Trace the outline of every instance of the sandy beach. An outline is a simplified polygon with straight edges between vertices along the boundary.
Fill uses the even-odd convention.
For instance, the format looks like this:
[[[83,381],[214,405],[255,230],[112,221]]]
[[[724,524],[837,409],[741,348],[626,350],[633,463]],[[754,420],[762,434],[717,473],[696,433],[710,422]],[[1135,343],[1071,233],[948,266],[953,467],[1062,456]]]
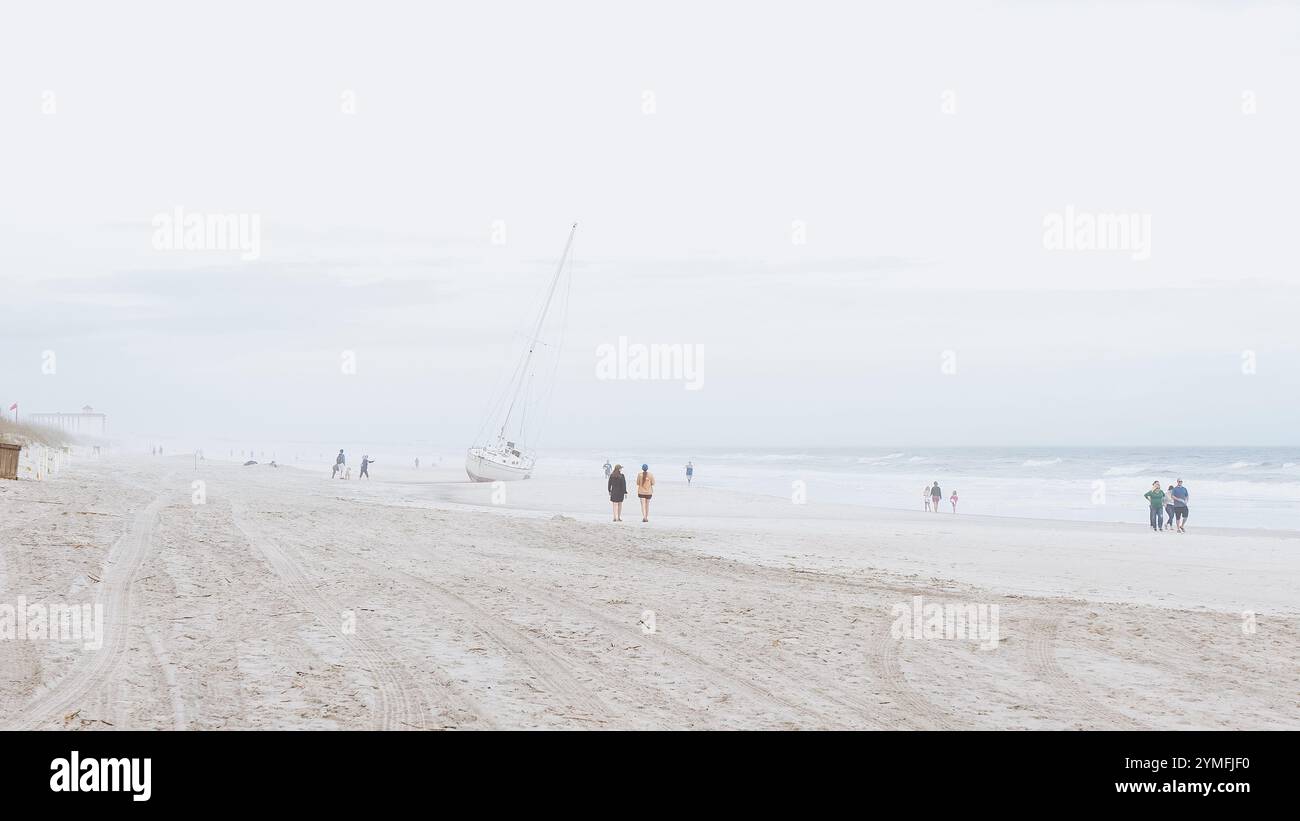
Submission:
[[[539,480],[510,484],[494,505],[491,485],[469,485],[455,469],[381,472],[375,482],[333,481],[322,471],[194,461],[189,457],[78,459],[50,481],[0,482],[0,603],[53,601],[102,603],[105,632],[97,648],[69,641],[0,640],[0,726],[39,729],[488,729],[492,728],[1233,729],[1300,728],[1300,533],[1211,530],[1156,534],[1142,527],[805,505],[662,480],[650,522],[609,523],[602,481]],[[999,630],[995,648],[970,640],[896,635],[898,611],[919,597],[928,605],[996,606]]]

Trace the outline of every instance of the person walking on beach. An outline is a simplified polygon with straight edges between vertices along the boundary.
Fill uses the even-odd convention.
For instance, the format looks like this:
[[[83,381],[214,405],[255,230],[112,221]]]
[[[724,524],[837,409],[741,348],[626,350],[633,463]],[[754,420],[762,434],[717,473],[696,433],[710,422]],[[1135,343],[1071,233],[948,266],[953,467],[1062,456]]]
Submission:
[[[652,497],[655,480],[653,474],[648,471],[648,464],[643,464],[641,472],[638,475],[636,483],[637,487],[637,493],[641,503],[641,507],[643,515],[643,522],[648,522],[648,516],[649,504]]]
[[[942,498],[942,492],[940,487],[936,480],[931,490],[931,497],[933,512],[938,512],[938,506]]]
[[[952,506],[952,511],[954,515],[957,511],[958,495],[954,490],[950,497],[950,501]]]
[[[1160,531],[1163,525],[1163,509],[1166,495],[1160,486],[1160,482],[1154,481],[1151,489],[1143,495],[1149,501],[1150,507],[1150,525],[1153,531]]]
[[[414,467],[417,471],[419,468],[420,461],[418,457],[417,456],[414,460]]]
[[[364,478],[369,479],[368,468],[369,464],[373,463],[374,460],[369,459],[368,455],[363,455],[359,476],[359,478]]]
[[[687,480],[689,485],[692,480],[694,471],[693,462],[688,461],[685,470]]]
[[[1173,499],[1173,508],[1178,532],[1185,532],[1185,525],[1189,510],[1188,504],[1189,490],[1183,486],[1183,480],[1178,479],[1176,485],[1169,492]]]
[[[1169,490],[1166,495],[1165,509],[1166,519],[1165,529],[1172,532],[1175,528],[1175,512],[1174,499],[1172,492],[1175,483],[1172,479],[1167,486]]]
[[[613,510],[613,521],[621,522],[621,510],[623,502],[627,495],[626,476],[621,472],[622,464],[615,464],[607,479],[607,485]]]
[[[923,490],[923,498],[924,508],[926,512],[930,512],[931,508],[932,486],[928,484]]]
[[[340,449],[335,461],[332,473],[332,477],[341,476],[345,465],[345,459],[344,450]]]
[[[607,458],[603,466],[604,473],[608,481],[611,476],[612,469],[609,460]]]

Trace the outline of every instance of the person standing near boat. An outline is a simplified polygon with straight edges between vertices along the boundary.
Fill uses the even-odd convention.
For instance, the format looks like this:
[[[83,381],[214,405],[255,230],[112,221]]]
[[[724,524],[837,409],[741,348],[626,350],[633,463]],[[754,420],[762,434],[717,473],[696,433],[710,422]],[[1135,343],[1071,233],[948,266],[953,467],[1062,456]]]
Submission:
[[[607,485],[613,509],[613,521],[621,523],[621,508],[627,493],[626,477],[621,471],[621,464],[615,464],[607,479]]]
[[[931,491],[931,499],[933,510],[933,512],[938,512],[938,507],[942,498],[942,492],[940,487],[936,480],[933,485]]]
[[[1163,525],[1163,508],[1166,495],[1160,486],[1159,481],[1154,481],[1151,489],[1143,495],[1149,501],[1150,509],[1150,525],[1153,531],[1160,531]]]
[[[637,487],[637,493],[641,503],[641,507],[643,515],[643,522],[648,522],[648,516],[649,504],[652,497],[655,480],[653,474],[648,471],[648,464],[643,464],[641,472],[638,475],[636,483]]]

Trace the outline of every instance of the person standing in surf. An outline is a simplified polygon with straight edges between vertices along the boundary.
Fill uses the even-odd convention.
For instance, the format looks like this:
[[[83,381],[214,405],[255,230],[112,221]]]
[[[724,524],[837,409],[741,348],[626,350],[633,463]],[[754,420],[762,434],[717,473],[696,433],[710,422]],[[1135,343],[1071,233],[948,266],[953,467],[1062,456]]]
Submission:
[[[931,491],[931,499],[933,512],[938,512],[938,507],[942,498],[942,492],[937,480],[933,485]]]
[[[621,472],[622,464],[615,464],[607,480],[607,486],[613,510],[613,521],[621,523],[621,509],[623,502],[627,495],[626,476]]]
[[[1162,528],[1163,524],[1163,511],[1166,495],[1160,486],[1160,482],[1154,481],[1151,489],[1143,495],[1149,501],[1150,509],[1150,525],[1153,531],[1159,532]]]
[[[649,504],[652,497],[655,480],[653,474],[648,471],[648,464],[643,464],[641,472],[638,475],[636,483],[637,487],[637,493],[641,503],[641,507],[643,515],[643,522],[648,522],[648,516]]]
[[[692,480],[694,471],[693,462],[688,461],[685,470],[687,480],[689,485]]]

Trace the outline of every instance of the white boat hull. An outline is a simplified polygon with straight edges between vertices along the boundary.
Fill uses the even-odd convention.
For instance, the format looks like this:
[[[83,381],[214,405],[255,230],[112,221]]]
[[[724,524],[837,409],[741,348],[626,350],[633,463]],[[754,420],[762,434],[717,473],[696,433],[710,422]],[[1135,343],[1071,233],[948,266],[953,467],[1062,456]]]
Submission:
[[[541,394],[534,391],[539,387],[534,381],[536,374],[533,369],[534,353],[537,346],[544,343],[543,336],[546,317],[559,286],[572,245],[577,226],[576,222],[572,225],[565,247],[550,283],[543,306],[530,336],[526,352],[497,402],[497,409],[505,408],[503,416],[496,420],[485,420],[483,430],[488,429],[488,421],[494,421],[493,427],[497,432],[495,441],[483,442],[467,449],[466,472],[473,482],[515,481],[528,479],[535,464],[535,452],[525,446],[526,441],[537,441],[538,430],[530,428],[525,438],[523,419],[536,417],[538,409],[534,407],[532,416],[526,413],[529,397],[538,398]],[[518,407],[520,413],[514,418],[516,425],[511,426],[512,416]],[[534,389],[525,397],[526,389]]]
[[[475,482],[517,481],[530,478],[533,465],[529,462],[524,461],[517,464],[508,464],[493,458],[477,449],[472,449],[467,453],[466,464],[466,471],[470,479]]]

